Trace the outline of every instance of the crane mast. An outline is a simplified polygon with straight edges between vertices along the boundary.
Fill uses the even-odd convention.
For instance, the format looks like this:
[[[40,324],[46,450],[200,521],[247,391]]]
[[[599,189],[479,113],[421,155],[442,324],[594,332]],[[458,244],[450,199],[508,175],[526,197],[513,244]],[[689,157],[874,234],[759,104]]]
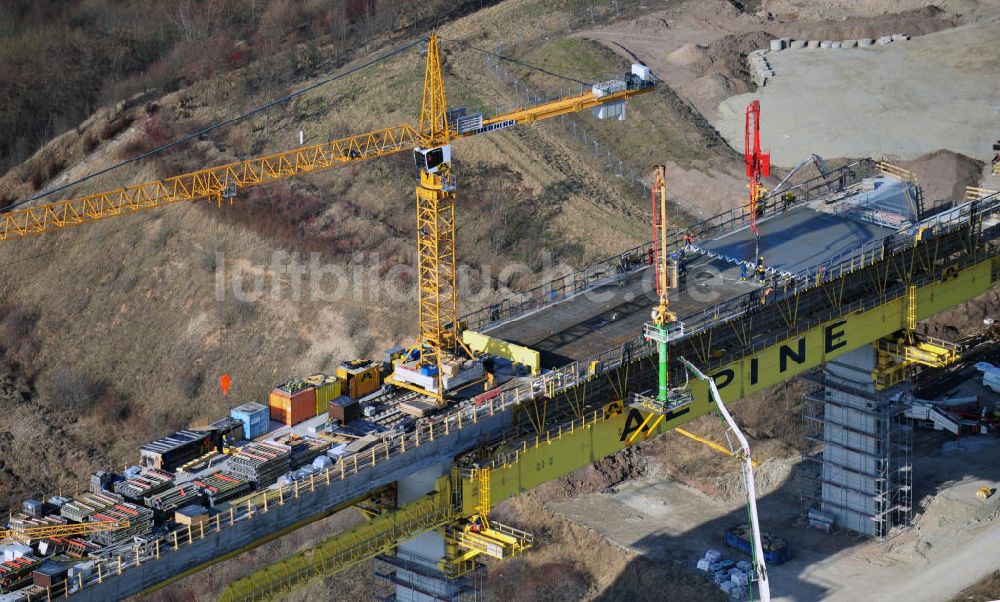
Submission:
[[[749,218],[750,228],[755,237],[755,245],[754,260],[760,259],[759,231],[757,226],[758,208],[759,201],[767,192],[762,183],[763,178],[770,176],[770,154],[762,152],[760,141],[760,100],[755,100],[746,108],[745,121],[745,136],[744,157],[747,176],[749,180]]]
[[[666,254],[666,246],[668,241],[665,165],[657,165],[654,169],[655,186],[652,192],[653,200],[653,217],[657,292],[659,296],[659,304],[652,312],[652,325],[660,336],[656,339],[658,350],[659,373],[657,398],[661,401],[666,401],[669,394],[669,355],[667,341],[667,326],[676,321],[676,314],[669,310],[670,264]]]

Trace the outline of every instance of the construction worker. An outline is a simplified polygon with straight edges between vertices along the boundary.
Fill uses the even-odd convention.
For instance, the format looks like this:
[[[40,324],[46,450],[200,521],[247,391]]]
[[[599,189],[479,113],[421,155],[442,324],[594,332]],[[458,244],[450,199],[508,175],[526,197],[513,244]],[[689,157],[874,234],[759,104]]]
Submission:
[[[763,282],[765,281],[767,272],[766,268],[764,264],[764,256],[759,256],[756,269],[758,281]]]
[[[782,198],[784,205],[786,209],[795,201],[795,196],[793,192],[789,190],[782,194]]]
[[[691,236],[690,232],[685,232],[684,237],[685,247],[692,245],[694,240],[692,234]]]
[[[749,276],[749,267],[747,262],[740,262],[740,280],[743,281],[747,280]]]

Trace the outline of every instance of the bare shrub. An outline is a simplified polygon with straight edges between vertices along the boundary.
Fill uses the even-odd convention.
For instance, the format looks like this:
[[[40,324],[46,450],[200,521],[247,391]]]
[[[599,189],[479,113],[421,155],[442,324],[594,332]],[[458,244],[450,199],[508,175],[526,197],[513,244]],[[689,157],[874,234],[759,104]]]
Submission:
[[[37,381],[37,387],[41,396],[47,399],[57,407],[77,411],[88,411],[104,394],[107,388],[104,384],[93,379],[87,375],[82,374],[64,366],[58,366],[53,370],[44,372]]]

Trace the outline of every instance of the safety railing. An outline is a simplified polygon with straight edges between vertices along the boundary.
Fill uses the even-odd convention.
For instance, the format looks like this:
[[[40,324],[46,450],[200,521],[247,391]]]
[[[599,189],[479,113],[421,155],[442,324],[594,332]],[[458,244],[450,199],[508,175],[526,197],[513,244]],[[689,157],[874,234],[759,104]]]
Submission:
[[[591,264],[580,270],[557,278],[460,317],[466,328],[477,331],[567,299],[606,280],[610,282],[622,275],[635,272],[651,263],[650,258],[653,251],[653,243],[649,242]],[[686,234],[697,240],[702,240],[734,231],[749,224],[749,213],[745,207],[739,207],[716,215],[669,234],[664,253],[669,255],[687,247]],[[786,189],[779,195],[770,195],[763,200],[760,206],[766,215],[781,213],[819,196],[829,196],[827,181],[823,176],[817,176]],[[836,170],[830,177],[839,180],[841,190],[874,174],[875,162],[870,159],[862,159]],[[779,197],[788,191],[796,195],[796,202],[791,204],[783,202]]]
[[[593,263],[579,270],[554,279],[462,316],[458,319],[470,330],[479,331],[487,327],[540,308],[568,299],[578,292],[592,288],[604,281],[610,282],[617,278],[637,271],[649,265],[649,257],[654,245],[650,242],[629,249],[619,254]]]

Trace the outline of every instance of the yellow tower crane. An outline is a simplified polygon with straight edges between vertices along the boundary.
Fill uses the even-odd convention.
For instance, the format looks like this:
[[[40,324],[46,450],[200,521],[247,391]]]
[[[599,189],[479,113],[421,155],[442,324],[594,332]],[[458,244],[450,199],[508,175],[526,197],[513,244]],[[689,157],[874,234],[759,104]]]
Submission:
[[[441,66],[438,35],[431,35],[428,40],[422,107],[418,127],[406,124],[317,144],[112,190],[40,205],[29,204],[0,214],[0,240],[17,239],[184,201],[234,199],[241,189],[283,180],[353,162],[413,150],[420,175],[416,190],[418,271],[418,336],[407,361],[398,364],[390,382],[426,394],[443,405],[450,378],[453,385],[463,378],[455,360],[463,355],[457,312],[455,226],[456,191],[451,166],[451,144],[455,140],[602,106],[621,106],[627,99],[654,89],[655,83],[647,67],[635,64],[622,78],[595,84],[587,91],[487,118],[448,110]]]

